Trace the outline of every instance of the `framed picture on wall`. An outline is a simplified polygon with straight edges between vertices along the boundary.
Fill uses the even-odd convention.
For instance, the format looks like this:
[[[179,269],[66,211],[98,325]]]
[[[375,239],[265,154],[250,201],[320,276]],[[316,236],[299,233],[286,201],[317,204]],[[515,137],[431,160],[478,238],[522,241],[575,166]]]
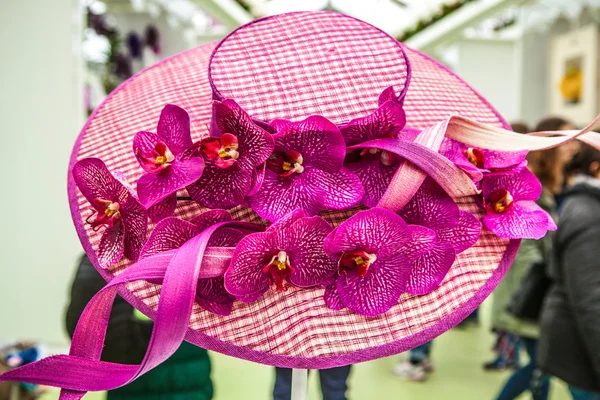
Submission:
[[[550,91],[549,114],[563,116],[580,125],[585,125],[598,114],[598,28],[596,24],[591,24],[582,28],[554,37],[551,41],[550,64]]]

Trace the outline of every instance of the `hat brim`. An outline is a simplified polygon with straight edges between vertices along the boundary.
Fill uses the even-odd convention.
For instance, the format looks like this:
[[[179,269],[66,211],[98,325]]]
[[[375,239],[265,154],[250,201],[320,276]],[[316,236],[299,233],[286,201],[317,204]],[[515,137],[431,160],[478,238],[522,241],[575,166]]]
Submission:
[[[270,292],[254,303],[235,302],[231,316],[217,316],[194,305],[186,340],[203,348],[256,362],[283,367],[322,369],[374,359],[406,351],[430,340],[454,326],[475,310],[494,289],[508,269],[515,257],[520,241],[500,239],[484,229],[478,242],[465,252],[461,253],[438,289],[425,296],[403,295],[398,304],[386,313],[377,317],[365,317],[346,310],[334,311],[327,308],[323,300],[323,289],[299,289],[283,293]],[[94,112],[79,135],[70,160],[68,193],[73,220],[82,244],[92,262],[107,281],[122,272],[132,262],[124,260],[109,269],[100,268],[95,254],[101,235],[84,222],[91,206],[77,188],[71,173],[74,164],[83,158],[96,157],[102,159],[110,170],[119,169],[129,182],[135,182],[143,172],[131,151],[133,137],[137,131],[154,131],[162,108],[167,103],[175,104],[187,110],[190,115],[194,142],[207,134],[210,122],[212,93],[207,71],[211,53],[216,45],[212,43],[195,48],[167,59],[141,72],[117,88]],[[404,48],[412,67],[412,78],[404,103],[408,128],[423,129],[455,113],[492,125],[507,127],[506,123],[494,108],[467,84],[442,65],[417,51]],[[133,282],[119,294],[151,319],[155,316],[160,286],[146,282]],[[175,216],[188,219],[206,210],[192,202],[185,202],[177,207]],[[230,211],[235,219],[257,222],[258,218],[250,209],[239,207]],[[481,219],[482,215],[473,199],[459,199],[458,206]]]

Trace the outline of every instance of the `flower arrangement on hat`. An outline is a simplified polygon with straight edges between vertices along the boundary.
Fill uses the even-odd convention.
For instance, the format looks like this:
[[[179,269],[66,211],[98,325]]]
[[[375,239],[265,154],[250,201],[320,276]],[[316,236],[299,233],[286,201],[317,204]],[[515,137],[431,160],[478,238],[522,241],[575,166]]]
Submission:
[[[459,207],[433,178],[426,178],[410,201],[398,211],[380,207],[379,203],[403,160],[399,155],[376,147],[378,139],[412,142],[418,133],[405,129],[406,115],[391,87],[380,95],[378,108],[370,114],[338,126],[321,116],[311,116],[298,122],[275,120],[266,127],[259,125],[233,100],[214,101],[212,129],[209,136],[193,144],[191,137],[190,117],[183,108],[168,104],[161,111],[156,133],[141,131],[134,136],[133,153],[145,173],[137,180],[137,194],[113,177],[99,159],[83,159],[73,168],[77,184],[95,209],[95,218],[87,221],[94,230],[104,229],[98,252],[101,266],[105,268],[125,257],[134,260],[177,249],[215,223],[232,220],[227,210],[245,204],[270,223],[264,230],[252,232],[224,227],[210,239],[208,246],[232,249],[230,262],[218,276],[198,280],[196,302],[204,309],[219,315],[231,314],[234,302],[256,302],[269,291],[281,292],[305,288],[321,288],[325,305],[334,310],[346,309],[365,316],[381,315],[397,304],[402,294],[423,295],[434,291],[441,283],[459,254],[477,243],[482,227],[477,218]],[[501,238],[539,238],[556,227],[548,214],[535,204],[541,193],[539,182],[526,168],[525,152],[500,152],[471,147],[446,138],[441,153],[471,178],[479,189],[483,226]],[[199,206],[213,209],[188,222],[171,216],[177,205],[177,193],[184,189]],[[335,227],[318,214],[325,210],[350,210],[358,207],[355,214]],[[157,223],[147,240],[145,228],[148,216]]]

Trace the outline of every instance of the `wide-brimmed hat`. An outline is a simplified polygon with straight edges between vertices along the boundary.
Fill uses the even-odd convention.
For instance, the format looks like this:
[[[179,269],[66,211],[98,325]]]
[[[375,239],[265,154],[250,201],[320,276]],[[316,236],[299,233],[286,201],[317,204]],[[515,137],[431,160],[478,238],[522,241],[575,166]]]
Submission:
[[[240,27],[217,44],[206,44],[164,60],[133,77],[109,95],[89,119],[75,144],[69,170],[69,199],[75,227],[89,258],[110,284],[91,301],[77,327],[70,356],[54,356],[0,377],[56,385],[77,392],[111,389],[131,381],[172,354],[183,339],[207,349],[256,362],[294,368],[330,368],[400,353],[433,339],[468,316],[492,292],[514,260],[521,238],[540,238],[556,226],[548,214],[536,205],[542,186],[526,168],[525,151],[551,147],[582,134],[571,132],[562,137],[520,136],[505,130],[507,123],[485,99],[444,65],[399,43],[382,31],[352,17],[330,12],[302,12],[264,18]],[[117,292],[156,322],[149,351],[141,367],[98,362],[112,300]]]

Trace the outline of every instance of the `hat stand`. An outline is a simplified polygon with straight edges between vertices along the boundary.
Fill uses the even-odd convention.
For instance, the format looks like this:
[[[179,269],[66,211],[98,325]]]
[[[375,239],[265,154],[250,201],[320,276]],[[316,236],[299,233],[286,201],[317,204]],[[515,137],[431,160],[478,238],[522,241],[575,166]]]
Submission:
[[[293,369],[292,374],[291,400],[307,400],[307,383],[308,369]]]

